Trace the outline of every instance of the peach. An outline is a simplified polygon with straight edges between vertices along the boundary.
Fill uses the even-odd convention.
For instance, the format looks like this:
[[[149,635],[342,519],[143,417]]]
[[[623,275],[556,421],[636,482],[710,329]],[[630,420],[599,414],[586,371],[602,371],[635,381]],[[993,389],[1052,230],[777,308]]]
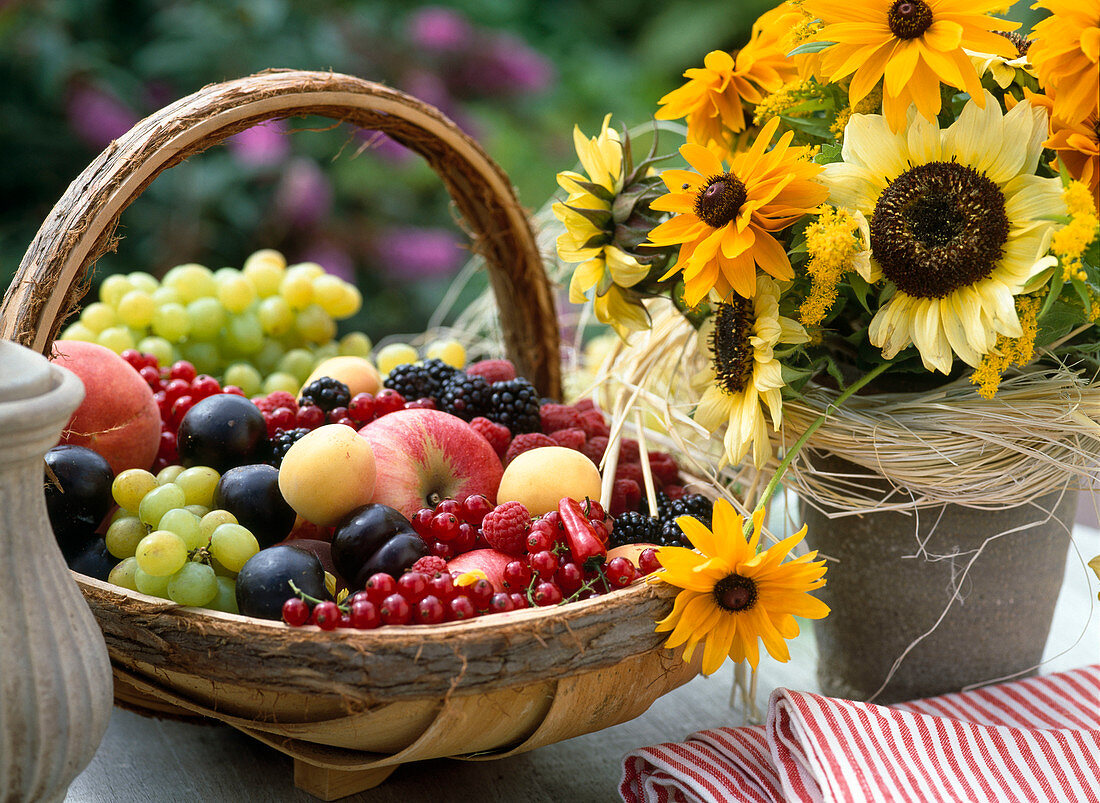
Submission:
[[[566,496],[580,501],[587,498],[598,500],[601,492],[601,478],[597,466],[581,452],[564,447],[546,446],[523,452],[512,460],[505,469],[497,493],[497,503],[502,504],[508,501],[520,501],[534,517],[557,510],[559,501]]]
[[[336,379],[348,386],[352,396],[361,393],[377,394],[382,386],[379,372],[369,360],[354,356],[338,356],[322,361],[303,384],[303,388],[319,378],[326,376]]]
[[[128,363],[111,350],[93,343],[77,341],[55,341],[52,362],[75,373],[85,386],[85,397],[63,431],[60,443],[80,445],[94,450],[106,459],[116,475],[130,468],[150,469],[159,449],[161,426],[159,410],[150,387]]]
[[[341,424],[328,424],[315,429],[294,443],[287,452],[279,469],[278,486],[284,498],[297,514],[314,524],[326,527],[334,524],[354,509],[368,503],[375,491],[377,467],[374,452],[370,444],[352,428]]]

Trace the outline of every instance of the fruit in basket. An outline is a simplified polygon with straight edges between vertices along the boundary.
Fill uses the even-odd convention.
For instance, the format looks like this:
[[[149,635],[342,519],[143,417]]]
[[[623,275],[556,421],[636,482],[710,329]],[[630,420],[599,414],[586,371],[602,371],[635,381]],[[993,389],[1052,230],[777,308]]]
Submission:
[[[46,507],[51,526],[63,553],[82,549],[94,538],[96,529],[112,507],[111,487],[115,477],[109,465],[101,455],[85,447],[68,444],[52,448],[45,454],[45,464],[57,482],[51,481],[48,472],[45,488]]]
[[[372,445],[349,427],[330,423],[304,435],[289,447],[278,469],[278,487],[287,503],[306,520],[322,526],[333,525],[353,510],[371,501],[376,491],[376,474],[379,466]]]
[[[324,570],[319,560],[312,554],[289,545],[277,545],[258,552],[243,566],[236,579],[236,600],[239,611],[243,615],[276,620],[280,618],[284,602],[295,595],[290,585],[292,581],[301,592],[323,600],[327,595],[325,587]]]
[[[514,556],[493,548],[484,548],[466,552],[448,561],[447,566],[449,572],[460,574],[479,571],[483,572],[495,591],[500,592],[507,590],[504,584],[504,569],[511,562],[515,560]]]
[[[110,574],[119,561],[108,552],[103,538],[97,536],[87,544],[84,548],[67,560],[67,565],[72,570],[99,580],[107,581]]]
[[[177,434],[177,447],[181,464],[187,467],[203,465],[222,473],[233,467],[261,462],[267,457],[268,439],[263,414],[249,399],[232,394],[217,394],[203,399],[189,409],[180,422]]]
[[[295,511],[284,498],[279,488],[279,470],[267,464],[254,464],[232,468],[223,474],[215,487],[213,501],[214,507],[231,512],[240,525],[251,531],[257,539],[261,547],[271,546],[285,538],[292,530],[295,520]]]
[[[302,387],[308,387],[313,381],[327,376],[335,379],[347,386],[351,396],[361,393],[375,394],[383,387],[378,371],[369,360],[354,356],[338,356],[322,361],[304,382]]]
[[[367,504],[351,512],[337,525],[331,544],[332,560],[339,574],[350,587],[359,589],[364,587],[368,579],[380,572],[398,578],[419,559],[428,554],[428,549],[422,538],[417,534],[409,520],[397,510],[384,504]]]
[[[405,409],[391,413],[375,420],[361,429],[358,433],[371,444],[377,463],[377,478],[372,502],[389,505],[409,519],[421,508],[435,506],[442,498],[462,498],[474,494],[481,494],[494,501],[503,471],[500,461],[490,443],[462,419],[439,410],[421,409]]]
[[[159,449],[161,427],[159,410],[149,386],[123,359],[109,349],[95,344],[76,341],[56,341],[53,362],[72,371],[80,378],[85,388],[85,397],[65,427],[59,442],[90,448],[104,457],[116,474],[130,468],[150,468]]]
[[[521,453],[509,463],[502,476],[497,495],[497,502],[520,501],[534,517],[557,510],[559,501],[565,496],[579,500],[600,498],[601,478],[595,464],[580,452],[560,446],[545,446]]]

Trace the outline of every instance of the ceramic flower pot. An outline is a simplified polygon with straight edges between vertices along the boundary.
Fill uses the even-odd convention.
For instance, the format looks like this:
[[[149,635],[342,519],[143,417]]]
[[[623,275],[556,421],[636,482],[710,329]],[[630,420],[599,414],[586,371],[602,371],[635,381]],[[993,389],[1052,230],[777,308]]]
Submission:
[[[802,511],[809,545],[830,559],[826,586],[816,594],[833,609],[828,618],[814,623],[819,656],[817,674],[823,694],[884,704],[945,693],[1019,673],[1033,673],[1042,656],[1063,578],[1078,492],[1069,488],[1012,508],[993,511],[950,504],[920,511],[919,517],[891,511],[832,519],[804,502]],[[858,473],[863,469],[829,456],[826,470]]]

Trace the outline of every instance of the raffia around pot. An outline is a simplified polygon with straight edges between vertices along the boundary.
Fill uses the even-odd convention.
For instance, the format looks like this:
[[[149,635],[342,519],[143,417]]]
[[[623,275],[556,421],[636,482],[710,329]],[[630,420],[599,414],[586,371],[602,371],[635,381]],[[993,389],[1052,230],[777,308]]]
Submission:
[[[379,784],[402,762],[441,757],[487,760],[515,754],[631,719],[645,711],[657,697],[686,682],[699,671],[662,648],[653,623],[671,609],[673,594],[644,584],[558,608],[528,610],[448,625],[324,632],[245,617],[191,609],[76,574],[77,581],[104,634],[113,666],[117,702],[169,715],[198,715],[221,720],[295,758],[295,784],[323,799],[335,799]],[[422,155],[442,179],[471,234],[473,250],[484,258],[497,299],[507,354],[545,395],[558,396],[561,385],[559,338],[551,292],[531,230],[506,177],[477,144],[437,110],[395,90],[346,75],[278,70],[204,88],[144,119],[107,149],[74,181],[43,223],[0,307],[0,335],[47,353],[63,321],[76,311],[95,259],[118,245],[114,231],[121,213],[161,171],[260,121],[314,114],[383,132]]]

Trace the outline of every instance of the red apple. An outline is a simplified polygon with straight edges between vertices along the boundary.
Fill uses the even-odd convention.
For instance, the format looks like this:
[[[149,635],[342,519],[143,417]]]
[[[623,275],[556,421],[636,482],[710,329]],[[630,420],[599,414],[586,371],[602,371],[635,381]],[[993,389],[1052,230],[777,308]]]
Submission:
[[[371,445],[376,459],[377,475],[372,503],[390,505],[410,520],[420,508],[434,506],[443,499],[482,493],[494,502],[503,471],[501,461],[487,440],[462,419],[445,412],[427,409],[406,409],[390,413],[364,426],[359,432]]]
[[[504,587],[503,576],[505,566],[517,558],[494,548],[484,548],[467,552],[457,556],[447,563],[447,570],[452,573],[464,573],[479,570],[484,573],[496,592],[505,592],[509,590]]]
[[[76,374],[85,386],[85,397],[63,431],[60,443],[87,447],[103,456],[116,474],[131,468],[149,469],[157,454],[160,442],[161,422],[158,407],[150,387],[130,365],[113,351],[93,343],[77,341],[55,341],[52,361]]]

